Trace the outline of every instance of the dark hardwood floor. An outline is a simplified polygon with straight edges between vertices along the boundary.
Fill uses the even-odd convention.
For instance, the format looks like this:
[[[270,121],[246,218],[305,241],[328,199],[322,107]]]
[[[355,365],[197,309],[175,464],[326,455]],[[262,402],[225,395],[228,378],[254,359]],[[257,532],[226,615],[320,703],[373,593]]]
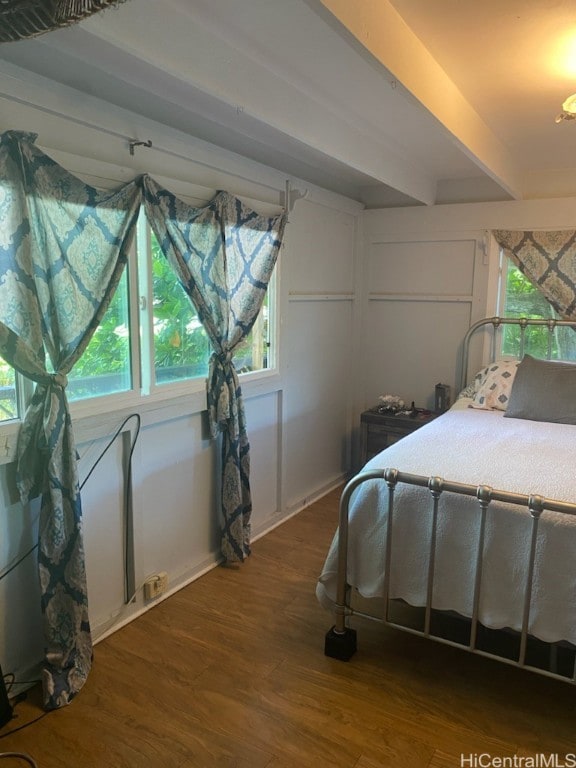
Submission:
[[[254,544],[252,557],[238,570],[217,568],[97,645],[94,667],[86,687],[70,706],[47,715],[37,723],[0,740],[0,752],[23,751],[32,756],[39,768],[204,768],[236,766],[240,768],[445,768],[466,765],[475,754],[497,758],[557,754],[560,760],[576,752],[576,691],[570,686],[362,620],[354,621],[359,634],[359,651],[349,663],[332,660],[323,655],[324,634],[332,622],[315,600],[315,584],[336,525],[338,493],[331,493]],[[39,691],[33,690],[26,701],[16,705],[16,717],[0,732],[0,736],[41,714]]]

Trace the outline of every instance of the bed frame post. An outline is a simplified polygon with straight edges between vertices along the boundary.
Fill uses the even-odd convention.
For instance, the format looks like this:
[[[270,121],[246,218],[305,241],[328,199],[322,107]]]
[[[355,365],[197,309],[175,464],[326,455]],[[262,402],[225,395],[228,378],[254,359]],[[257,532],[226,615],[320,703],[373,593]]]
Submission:
[[[326,656],[342,661],[349,661],[355,653],[357,649],[357,631],[349,627],[345,627],[342,632],[338,632],[334,625],[326,634],[324,651]]]
[[[344,489],[340,500],[339,517],[338,560],[339,563],[336,602],[334,610],[335,616],[335,624],[325,635],[325,655],[340,660],[347,661],[353,656],[357,649],[357,632],[346,625],[346,620],[349,610],[346,606],[346,600],[349,589],[347,582],[347,564],[348,530],[349,520],[348,516],[350,499],[357,486],[370,479],[382,479],[384,474],[381,469],[361,473],[350,480]]]

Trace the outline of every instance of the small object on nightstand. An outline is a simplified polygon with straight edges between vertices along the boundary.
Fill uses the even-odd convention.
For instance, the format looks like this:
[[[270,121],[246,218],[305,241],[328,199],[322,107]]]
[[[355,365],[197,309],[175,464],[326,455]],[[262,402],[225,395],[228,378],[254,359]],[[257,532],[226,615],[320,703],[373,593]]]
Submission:
[[[450,385],[438,383],[435,387],[435,412],[439,414],[444,413],[450,406]]]
[[[378,411],[381,413],[388,413],[393,414],[401,412],[405,406],[404,402],[398,395],[383,395],[379,396],[379,402]]]

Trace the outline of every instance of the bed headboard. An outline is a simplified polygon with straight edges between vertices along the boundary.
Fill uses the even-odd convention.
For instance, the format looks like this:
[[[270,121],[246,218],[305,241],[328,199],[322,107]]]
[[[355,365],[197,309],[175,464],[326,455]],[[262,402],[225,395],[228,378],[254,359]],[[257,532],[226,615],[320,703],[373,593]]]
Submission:
[[[523,358],[526,342],[526,329],[531,326],[538,326],[546,328],[548,332],[547,354],[546,358],[551,360],[554,344],[554,334],[557,329],[563,327],[570,327],[576,331],[576,321],[549,319],[535,319],[523,317],[509,317],[503,318],[498,316],[479,320],[470,327],[465,336],[463,342],[462,362],[460,374],[458,392],[466,386],[469,374],[470,344],[476,333],[481,329],[490,333],[489,344],[489,358],[491,362],[496,360],[498,332],[504,325],[514,325],[519,327],[520,331],[519,349],[517,354],[518,358]]]

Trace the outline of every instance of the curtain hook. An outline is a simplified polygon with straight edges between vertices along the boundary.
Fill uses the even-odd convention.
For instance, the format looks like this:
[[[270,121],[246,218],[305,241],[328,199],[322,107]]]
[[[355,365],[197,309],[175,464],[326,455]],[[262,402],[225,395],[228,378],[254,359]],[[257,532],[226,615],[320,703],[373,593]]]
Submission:
[[[300,199],[305,199],[308,195],[309,190],[307,189],[303,192],[296,190],[292,190],[290,180],[286,180],[285,185],[284,210],[286,214],[291,213],[293,208],[296,201]]]
[[[137,146],[141,146],[151,148],[152,146],[152,140],[145,141],[135,140],[129,140],[129,147],[130,155],[134,157],[134,148]]]

